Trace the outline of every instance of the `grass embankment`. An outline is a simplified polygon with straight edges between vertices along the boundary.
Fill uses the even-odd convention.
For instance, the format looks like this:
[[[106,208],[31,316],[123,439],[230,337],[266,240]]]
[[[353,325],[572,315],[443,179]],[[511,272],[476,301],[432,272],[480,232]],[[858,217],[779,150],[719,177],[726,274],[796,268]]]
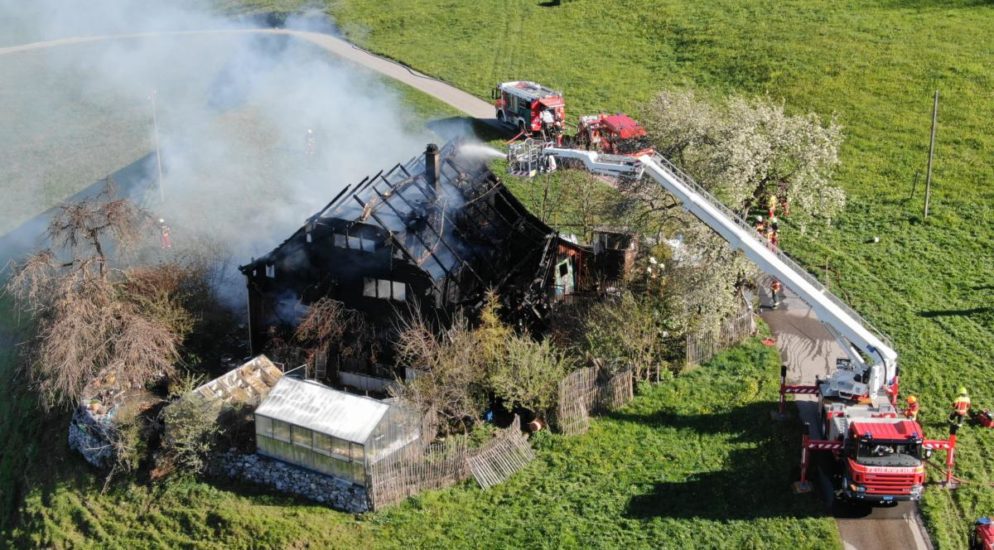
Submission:
[[[135,485],[116,486],[101,496],[99,482],[86,473],[63,479],[27,495],[22,522],[11,542],[32,546],[196,546],[224,548],[271,547],[413,548],[430,547],[463,548],[613,548],[622,547],[825,548],[840,545],[834,525],[813,499],[791,495],[789,485],[795,464],[798,426],[767,422],[776,388],[777,353],[755,340],[719,356],[707,365],[663,385],[645,388],[626,408],[594,420],[589,433],[575,438],[540,432],[533,440],[538,459],[505,483],[485,492],[470,481],[446,490],[429,492],[388,510],[356,517],[293,500],[193,482],[177,482],[155,490]]]
[[[572,1],[548,8],[536,0],[514,0],[498,3],[439,3],[426,0],[388,0],[373,4],[347,0],[332,4],[335,17],[358,43],[445,79],[485,99],[496,81],[527,78],[563,89],[572,115],[598,111],[635,111],[660,88],[690,86],[716,96],[733,93],[784,98],[789,111],[836,115],[847,133],[837,179],[850,195],[849,206],[830,229],[800,235],[788,228],[782,238],[783,247],[892,337],[902,358],[904,392],[921,395],[928,434],[941,438],[946,430],[941,420],[958,384],[968,385],[979,405],[994,405],[994,380],[988,373],[994,350],[994,245],[992,165],[994,104],[989,99],[994,77],[994,6],[971,0],[935,2],[883,0],[864,2],[826,2],[817,0],[692,2],[685,0]],[[929,491],[923,506],[932,536],[943,547],[964,547],[968,521],[994,511],[993,468],[994,432],[967,429],[962,433],[959,472],[971,482],[957,492]],[[922,178],[909,201],[916,172],[924,173],[933,90],[942,92],[931,217],[922,222]],[[880,244],[867,244],[874,235],[881,238]]]

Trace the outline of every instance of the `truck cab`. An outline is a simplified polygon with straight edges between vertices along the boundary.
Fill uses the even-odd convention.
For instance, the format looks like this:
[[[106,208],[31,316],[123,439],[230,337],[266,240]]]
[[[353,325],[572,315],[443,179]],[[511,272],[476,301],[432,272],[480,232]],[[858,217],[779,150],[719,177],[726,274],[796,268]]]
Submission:
[[[925,480],[925,467],[923,461],[923,432],[917,422],[900,417],[892,405],[884,399],[873,400],[869,399],[854,403],[822,398],[822,408],[826,440],[842,441],[842,447],[836,451],[837,466],[836,481],[837,494],[845,499],[875,503],[884,503],[908,500],[918,500],[921,496]]]

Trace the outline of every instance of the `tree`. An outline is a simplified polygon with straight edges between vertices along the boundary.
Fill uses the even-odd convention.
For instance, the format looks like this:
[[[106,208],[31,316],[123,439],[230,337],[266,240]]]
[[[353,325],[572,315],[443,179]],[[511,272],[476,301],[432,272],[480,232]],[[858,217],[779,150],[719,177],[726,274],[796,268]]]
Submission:
[[[756,206],[765,207],[765,201],[772,194],[783,204],[789,204],[792,222],[801,225],[816,218],[830,220],[845,204],[845,193],[832,183],[832,174],[839,163],[838,152],[842,138],[841,128],[834,119],[824,123],[817,114],[787,115],[783,104],[764,99],[749,99],[734,97],[717,106],[702,100],[690,91],[663,91],[644,109],[643,120],[658,150],[690,174],[702,185],[735,209],[747,210]]]
[[[415,375],[412,379],[400,382],[392,390],[393,394],[415,404],[423,412],[433,411],[446,421],[447,425],[465,433],[478,420],[486,404],[487,353],[481,352],[481,342],[464,317],[457,315],[450,327],[437,336],[425,320],[416,316],[408,321],[399,333],[395,346],[397,361],[401,365],[413,367]]]
[[[635,379],[648,379],[653,371],[666,363],[672,351],[671,330],[668,324],[673,318],[656,298],[650,295],[637,298],[630,292],[624,292],[618,300],[610,300],[598,303],[591,308],[584,322],[584,337],[587,352],[596,359],[604,360],[607,365],[632,366]]]
[[[181,472],[195,474],[200,473],[206,468],[208,455],[213,451],[222,430],[217,421],[225,404],[221,400],[209,401],[195,393],[189,393],[164,408],[161,415],[163,423],[162,448],[157,461],[159,471],[165,473],[176,469]]]
[[[777,197],[780,215],[789,206],[791,223],[801,229],[814,220],[829,221],[845,204],[844,192],[832,183],[832,175],[839,162],[838,153],[842,137],[841,128],[833,119],[825,123],[815,114],[787,115],[783,104],[764,99],[733,98],[721,103],[706,102],[689,91],[664,91],[645,107],[642,117],[658,151],[692,176],[696,181],[734,210],[745,212],[757,207],[765,211],[770,196]],[[650,206],[641,215],[652,218],[662,233],[682,243],[661,271],[659,286],[677,332],[715,329],[724,318],[741,308],[741,283],[752,278],[756,269],[709,229],[686,212],[653,181],[644,178],[629,190],[630,195]]]
[[[123,260],[153,228],[148,214],[126,199],[113,199],[114,187],[110,184],[97,196],[60,207],[50,222],[47,234],[54,248],[42,250],[17,266],[6,287],[36,322],[35,336],[29,341],[27,360],[29,377],[39,392],[42,405],[46,408],[76,404],[86,386],[98,373],[109,374],[121,388],[140,387],[152,380],[169,375],[179,358],[182,339],[192,328],[193,318],[181,303],[190,274],[182,266],[169,262],[147,267],[126,267]]]
[[[554,348],[549,340],[537,342],[527,336],[515,335],[506,340],[506,359],[498,363],[495,369],[490,376],[489,382],[496,396],[504,400],[507,407],[512,408],[520,407],[534,412],[541,419],[554,402],[557,385],[574,366],[573,361],[564,353]]]
[[[294,333],[294,342],[305,350],[306,361],[313,365],[319,354],[328,353],[331,346],[337,346],[339,353],[343,356],[356,356],[362,347],[364,338],[361,336],[366,334],[362,316],[354,310],[349,309],[341,302],[324,296],[309,306],[307,313],[303,316]],[[352,338],[345,338],[350,334]]]

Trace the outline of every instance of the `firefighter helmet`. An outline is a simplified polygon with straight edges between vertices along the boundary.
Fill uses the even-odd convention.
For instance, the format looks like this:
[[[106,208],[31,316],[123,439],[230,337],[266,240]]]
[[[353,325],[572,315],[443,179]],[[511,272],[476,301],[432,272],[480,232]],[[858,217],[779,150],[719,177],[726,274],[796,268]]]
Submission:
[[[916,396],[912,395],[907,398],[907,402],[910,404],[918,403],[917,402],[917,400]]]
[[[963,396],[967,395],[967,390],[964,386],[960,386],[958,389],[958,391],[959,395]]]

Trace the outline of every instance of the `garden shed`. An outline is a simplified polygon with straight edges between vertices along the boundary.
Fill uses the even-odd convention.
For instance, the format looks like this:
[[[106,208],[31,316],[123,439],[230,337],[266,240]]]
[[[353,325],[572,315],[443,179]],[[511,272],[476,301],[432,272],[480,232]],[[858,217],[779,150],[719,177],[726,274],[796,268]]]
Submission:
[[[420,439],[421,415],[396,400],[383,401],[339,391],[313,381],[305,381],[284,377],[278,382],[255,412],[257,453],[307,468],[363,486],[368,485],[368,467]]]

